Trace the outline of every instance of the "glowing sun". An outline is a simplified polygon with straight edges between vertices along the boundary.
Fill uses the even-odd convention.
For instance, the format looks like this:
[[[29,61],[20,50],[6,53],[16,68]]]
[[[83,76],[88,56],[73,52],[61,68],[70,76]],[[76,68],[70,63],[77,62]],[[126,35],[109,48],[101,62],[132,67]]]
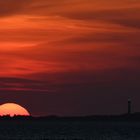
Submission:
[[[7,103],[0,105],[0,116],[9,115],[12,117],[15,115],[26,116],[30,116],[30,113],[23,107],[17,104],[13,103]]]

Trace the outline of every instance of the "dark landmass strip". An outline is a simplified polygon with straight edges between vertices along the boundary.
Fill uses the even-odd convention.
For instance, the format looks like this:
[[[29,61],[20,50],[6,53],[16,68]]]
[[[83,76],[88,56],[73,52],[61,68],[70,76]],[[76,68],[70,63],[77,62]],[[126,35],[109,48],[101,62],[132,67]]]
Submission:
[[[140,112],[131,114],[115,115],[101,115],[89,116],[85,116],[69,117],[55,116],[51,115],[53,116],[43,116],[39,117],[27,116],[20,116],[16,115],[12,117],[8,116],[10,115],[2,116],[0,117],[0,121],[5,120],[25,120],[29,121],[27,120],[31,121],[29,120],[40,121],[52,121],[50,120],[55,121],[140,121]]]

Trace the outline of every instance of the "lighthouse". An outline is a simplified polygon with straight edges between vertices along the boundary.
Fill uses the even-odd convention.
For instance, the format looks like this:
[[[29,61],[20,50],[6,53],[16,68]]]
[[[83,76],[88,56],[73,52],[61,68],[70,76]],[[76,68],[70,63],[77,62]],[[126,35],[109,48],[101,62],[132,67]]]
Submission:
[[[129,97],[128,102],[128,113],[130,116],[131,112],[131,99]]]

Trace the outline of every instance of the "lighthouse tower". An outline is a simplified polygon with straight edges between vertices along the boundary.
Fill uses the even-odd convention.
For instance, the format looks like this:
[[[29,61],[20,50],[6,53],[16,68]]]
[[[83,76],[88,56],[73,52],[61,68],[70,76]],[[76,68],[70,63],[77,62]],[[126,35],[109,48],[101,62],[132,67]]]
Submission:
[[[129,97],[128,102],[128,113],[130,116],[131,112],[131,99]]]

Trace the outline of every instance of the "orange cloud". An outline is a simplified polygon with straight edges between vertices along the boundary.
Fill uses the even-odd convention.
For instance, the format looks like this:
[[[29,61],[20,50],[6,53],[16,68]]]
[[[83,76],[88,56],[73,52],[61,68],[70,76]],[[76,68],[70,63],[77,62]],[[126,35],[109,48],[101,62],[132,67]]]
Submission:
[[[0,19],[1,26],[0,27],[0,52],[1,68],[0,77],[19,77],[34,78],[36,75],[36,79],[43,79],[37,75],[49,75],[57,74],[54,76],[64,73],[87,73],[93,71],[94,75],[98,72],[103,73],[112,69],[129,69],[130,66],[133,69],[139,68],[137,64],[139,60],[139,36],[140,34],[139,25],[140,4],[138,0],[129,0],[119,1],[101,0],[97,1],[93,0],[81,0],[61,1],[55,0],[51,1],[37,0],[26,0],[22,2],[18,0],[0,1],[1,8],[0,13],[1,18]]]

